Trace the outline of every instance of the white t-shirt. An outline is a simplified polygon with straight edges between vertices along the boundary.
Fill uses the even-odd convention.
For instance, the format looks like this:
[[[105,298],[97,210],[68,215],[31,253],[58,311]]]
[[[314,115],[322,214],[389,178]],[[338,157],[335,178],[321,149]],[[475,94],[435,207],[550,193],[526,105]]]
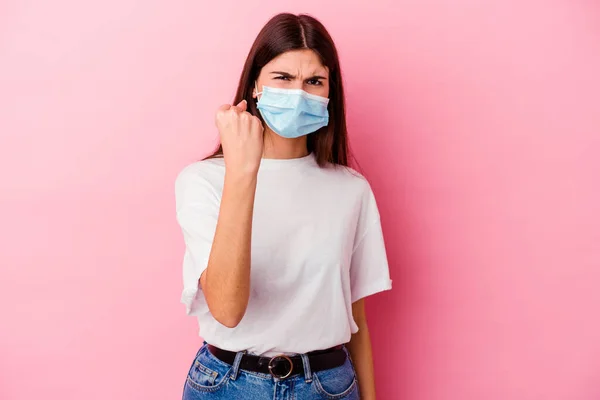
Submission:
[[[183,263],[183,291],[181,300],[186,306],[188,315],[197,316],[201,336],[210,344],[232,351],[246,350],[252,354],[268,356],[302,353],[327,348],[347,342],[358,329],[352,315],[352,303],[369,295],[392,288],[378,209],[372,190],[365,178],[350,168],[330,165],[320,168],[312,154],[305,157],[293,159],[263,159],[258,172],[251,241],[251,289],[247,310],[239,325],[234,328],[225,327],[212,317],[199,284],[199,277],[207,266],[216,227],[224,181],[225,168],[223,159],[209,159],[191,164],[182,170],[176,180],[176,201],[177,219],[182,229],[186,247]]]

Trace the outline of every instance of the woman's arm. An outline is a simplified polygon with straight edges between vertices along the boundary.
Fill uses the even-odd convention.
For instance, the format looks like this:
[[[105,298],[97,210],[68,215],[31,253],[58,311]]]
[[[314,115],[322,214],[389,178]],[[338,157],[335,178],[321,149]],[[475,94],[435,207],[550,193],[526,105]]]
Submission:
[[[201,276],[200,281],[209,309],[214,318],[225,326],[232,328],[238,325],[245,313],[249,298],[250,282],[250,254],[252,221],[255,193],[257,180],[256,175],[230,175],[226,173],[218,220],[207,268]]]
[[[216,124],[219,130],[225,161],[226,171],[218,219],[207,267],[200,277],[200,283],[206,299],[209,310],[215,319],[225,326],[232,328],[238,325],[245,313],[248,304],[250,291],[250,258],[252,222],[258,171],[263,149],[263,128],[259,119],[246,112],[246,101],[235,106],[223,105],[217,113]]]
[[[364,298],[353,303],[353,317],[359,328],[358,332],[352,335],[351,339],[347,346],[352,358],[356,371],[362,400],[375,400],[375,392],[374,371],[371,344],[364,305]]]

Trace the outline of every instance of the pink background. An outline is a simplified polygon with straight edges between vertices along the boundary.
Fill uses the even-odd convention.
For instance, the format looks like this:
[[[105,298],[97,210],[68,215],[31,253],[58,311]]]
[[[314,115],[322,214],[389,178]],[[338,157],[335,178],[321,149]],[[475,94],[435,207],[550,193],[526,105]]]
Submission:
[[[182,239],[174,218],[173,182],[178,171],[210,150],[217,136],[213,123],[214,108],[232,98],[242,65],[255,34],[271,15],[279,11],[310,12],[323,20],[338,44],[345,74],[350,132],[356,156],[374,188],[380,204],[394,283],[394,291],[372,297],[368,303],[380,399],[431,400],[600,399],[600,73],[600,5],[594,1],[462,0],[338,2],[277,0],[236,2],[107,0],[95,1],[56,0],[51,2],[5,0],[0,5],[0,399],[179,399],[185,375],[200,342],[195,319],[186,317],[180,304]]]

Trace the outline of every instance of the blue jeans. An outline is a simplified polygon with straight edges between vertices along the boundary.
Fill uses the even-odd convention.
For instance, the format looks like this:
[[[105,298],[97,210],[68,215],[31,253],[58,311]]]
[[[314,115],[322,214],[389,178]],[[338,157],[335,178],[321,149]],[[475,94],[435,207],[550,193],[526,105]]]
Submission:
[[[210,353],[205,342],[197,353],[189,371],[184,387],[183,400],[215,400],[220,399],[267,400],[325,400],[329,399],[346,400],[359,400],[359,390],[355,371],[346,346],[344,350],[348,356],[342,366],[331,369],[315,372],[311,372],[307,356],[302,354],[304,369],[284,379],[277,379],[269,374],[253,372],[240,369],[239,365],[243,352],[238,352],[233,365],[223,362]]]

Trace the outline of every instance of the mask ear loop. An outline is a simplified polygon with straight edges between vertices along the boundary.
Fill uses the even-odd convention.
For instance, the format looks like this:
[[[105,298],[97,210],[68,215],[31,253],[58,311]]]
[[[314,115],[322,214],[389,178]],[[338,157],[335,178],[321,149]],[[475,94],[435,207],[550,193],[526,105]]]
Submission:
[[[255,81],[255,88],[257,101],[259,100],[258,96],[261,95],[262,95],[263,92],[259,92],[258,89],[257,85],[257,81]]]

